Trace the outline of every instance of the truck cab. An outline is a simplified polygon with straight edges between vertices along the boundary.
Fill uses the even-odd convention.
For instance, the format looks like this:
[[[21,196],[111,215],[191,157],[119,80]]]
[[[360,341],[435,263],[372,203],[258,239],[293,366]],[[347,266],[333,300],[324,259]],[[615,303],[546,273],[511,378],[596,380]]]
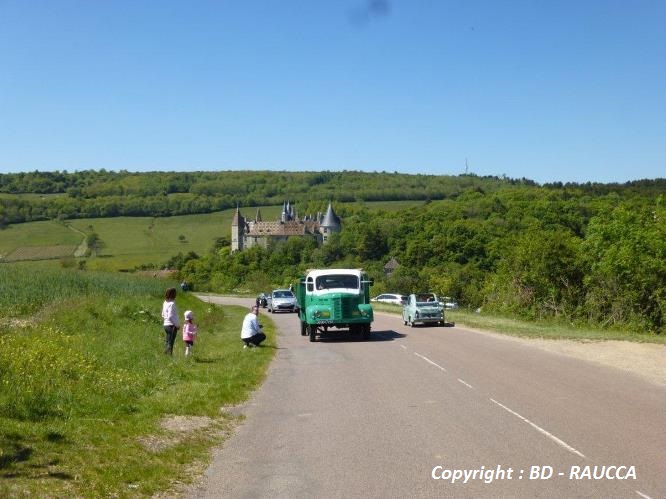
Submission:
[[[316,341],[316,337],[334,328],[348,331],[351,334],[358,335],[366,340],[370,338],[371,324],[373,320],[373,311],[370,302],[370,294],[369,289],[373,282],[364,271],[357,269],[318,269],[310,271],[300,279],[296,288],[296,292],[299,309],[299,316],[302,335],[309,336],[310,341]]]

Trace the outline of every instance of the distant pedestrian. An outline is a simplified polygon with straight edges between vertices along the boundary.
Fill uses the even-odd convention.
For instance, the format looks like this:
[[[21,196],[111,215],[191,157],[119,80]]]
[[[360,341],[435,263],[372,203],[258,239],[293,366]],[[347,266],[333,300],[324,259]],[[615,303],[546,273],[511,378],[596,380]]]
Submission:
[[[253,305],[250,312],[245,317],[243,321],[241,333],[241,340],[245,343],[244,348],[259,346],[266,338],[266,336],[262,331],[261,327],[258,322],[259,307],[257,305]]]
[[[198,330],[197,326],[194,322],[194,317],[192,311],[189,310],[184,313],[184,322],[182,332],[184,341],[186,346],[185,349],[185,356],[187,357],[191,355],[193,350],[193,344],[195,340]]]
[[[165,293],[165,300],[162,307],[162,311],[163,325],[165,333],[165,354],[172,355],[176,334],[179,327],[179,321],[177,308],[175,303],[176,293],[176,288],[168,288]]]
[[[182,281],[180,285],[182,291],[184,292],[188,291],[189,287],[186,281]]]

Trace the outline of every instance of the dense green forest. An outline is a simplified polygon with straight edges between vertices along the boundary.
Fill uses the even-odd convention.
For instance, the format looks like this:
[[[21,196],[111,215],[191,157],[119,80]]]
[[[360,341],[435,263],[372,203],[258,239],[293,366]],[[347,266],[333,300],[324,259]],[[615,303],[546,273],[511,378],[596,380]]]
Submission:
[[[238,205],[247,208],[261,204],[279,204],[289,198],[307,212],[321,211],[331,199],[343,221],[343,231],[322,248],[310,240],[293,239],[266,249],[258,248],[231,254],[228,237],[221,237],[207,255],[177,255],[168,263],[198,289],[216,291],[242,290],[265,291],[276,285],[291,285],[307,268],[323,266],[365,267],[376,279],[375,291],[409,292],[426,289],[457,298],[462,305],[532,319],[555,318],[576,324],[626,327],[637,331],[661,333],[666,329],[666,179],[645,180],[620,184],[552,184],[540,186],[531,181],[492,177],[411,175],[392,173],[326,172],[115,173],[90,171],[73,173],[33,173],[0,175],[0,218],[5,224],[37,219],[127,215],[162,216],[218,210]],[[396,212],[370,208],[359,201],[400,200],[422,200],[422,206]],[[393,256],[401,266],[389,277],[384,276],[383,265]]]
[[[0,174],[0,225],[61,218],[101,218],[121,216],[169,216],[212,212],[240,206],[277,205],[287,199],[296,200],[302,205],[311,200],[329,200],[340,203],[355,201],[422,200],[454,199],[471,189],[488,194],[513,186],[538,187],[534,182],[526,179],[515,179],[469,175],[452,176],[414,175],[396,173],[332,172],[280,172],[260,171],[190,172],[186,173],[166,172],[133,173],[125,171],[86,170],[79,172],[35,172]],[[632,194],[644,195],[666,192],[666,178],[621,184],[555,184],[543,186],[547,190],[571,190],[593,196],[615,193],[621,196]]]
[[[504,179],[501,183],[496,177],[412,175],[393,173],[333,172],[237,172],[233,171],[219,172],[168,173],[160,172],[147,173],[113,172],[102,171],[62,172],[37,172],[0,175],[0,224],[15,223],[60,218],[102,218],[120,216],[166,216],[205,213],[241,206],[276,205],[287,199],[296,200],[302,205],[309,200],[327,199],[335,202],[439,199],[454,198],[469,189],[496,190],[511,184],[535,185],[532,181]]]

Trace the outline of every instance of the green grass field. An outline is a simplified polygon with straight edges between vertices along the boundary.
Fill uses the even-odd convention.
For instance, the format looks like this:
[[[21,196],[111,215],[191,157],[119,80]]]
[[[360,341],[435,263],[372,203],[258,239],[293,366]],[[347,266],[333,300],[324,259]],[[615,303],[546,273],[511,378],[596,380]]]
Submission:
[[[9,253],[20,247],[32,247],[62,245],[77,245],[81,243],[83,236],[75,231],[60,223],[51,221],[41,221],[22,224],[9,225],[7,228],[0,230],[0,255],[4,255]]]
[[[11,225],[0,232],[0,255],[7,255],[22,247],[44,247],[60,245],[78,245],[83,241],[84,235],[93,232],[97,233],[103,244],[99,255],[88,258],[88,268],[92,270],[111,270],[130,269],[142,264],[150,264],[159,265],[180,252],[186,253],[192,251],[201,254],[209,250],[217,237],[230,235],[230,226],[233,215],[233,209],[217,213],[159,218],[145,217],[126,217],[91,219],[74,219],[63,223],[54,221],[34,222]]]
[[[242,402],[263,379],[269,362],[275,352],[274,326],[268,316],[262,322],[268,336],[265,348],[244,350],[238,335],[245,308],[211,306],[188,294],[179,294],[176,302],[180,311],[193,310],[200,329],[192,357],[184,358],[182,338],[177,337],[173,357],[163,354],[163,332],[160,315],[163,293],[167,282],[115,273],[99,273],[49,268],[41,262],[0,265],[0,497],[105,497],[170,496],[175,484],[187,483],[204,470],[212,447],[220,443],[238,419],[221,408]],[[181,430],[171,429],[175,422]]]
[[[160,218],[138,217],[127,217],[71,220],[71,226],[85,233],[96,232],[104,244],[99,255],[88,259],[88,268],[99,270],[131,269],[138,265],[145,264],[159,265],[180,252],[186,253],[192,251],[198,254],[204,253],[211,248],[215,239],[230,233],[230,225],[233,213],[228,211],[202,215],[194,215]],[[181,241],[180,236],[185,236]]]
[[[84,240],[84,234],[97,233],[103,244],[99,255],[87,258],[87,268],[93,270],[115,271],[132,269],[140,265],[161,265],[180,252],[185,253],[192,251],[200,255],[210,250],[216,238],[230,235],[230,226],[235,209],[215,213],[157,218],[151,217],[126,217],[68,220],[64,222],[44,221],[11,225],[0,232],[0,258],[10,254],[19,248],[79,245]],[[260,208],[263,220],[277,219],[283,209],[281,205],[247,208],[240,208],[244,217],[252,219]],[[400,201],[396,202],[350,203],[356,206],[366,206],[372,209],[398,210],[422,204],[414,201]]]

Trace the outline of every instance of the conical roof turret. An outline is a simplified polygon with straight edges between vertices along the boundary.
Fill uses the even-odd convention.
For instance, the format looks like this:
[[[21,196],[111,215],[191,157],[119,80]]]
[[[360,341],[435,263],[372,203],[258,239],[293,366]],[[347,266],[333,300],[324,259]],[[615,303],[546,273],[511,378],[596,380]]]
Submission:
[[[340,228],[341,224],[340,219],[335,213],[330,202],[329,203],[327,210],[320,224],[322,227],[335,228]]]

